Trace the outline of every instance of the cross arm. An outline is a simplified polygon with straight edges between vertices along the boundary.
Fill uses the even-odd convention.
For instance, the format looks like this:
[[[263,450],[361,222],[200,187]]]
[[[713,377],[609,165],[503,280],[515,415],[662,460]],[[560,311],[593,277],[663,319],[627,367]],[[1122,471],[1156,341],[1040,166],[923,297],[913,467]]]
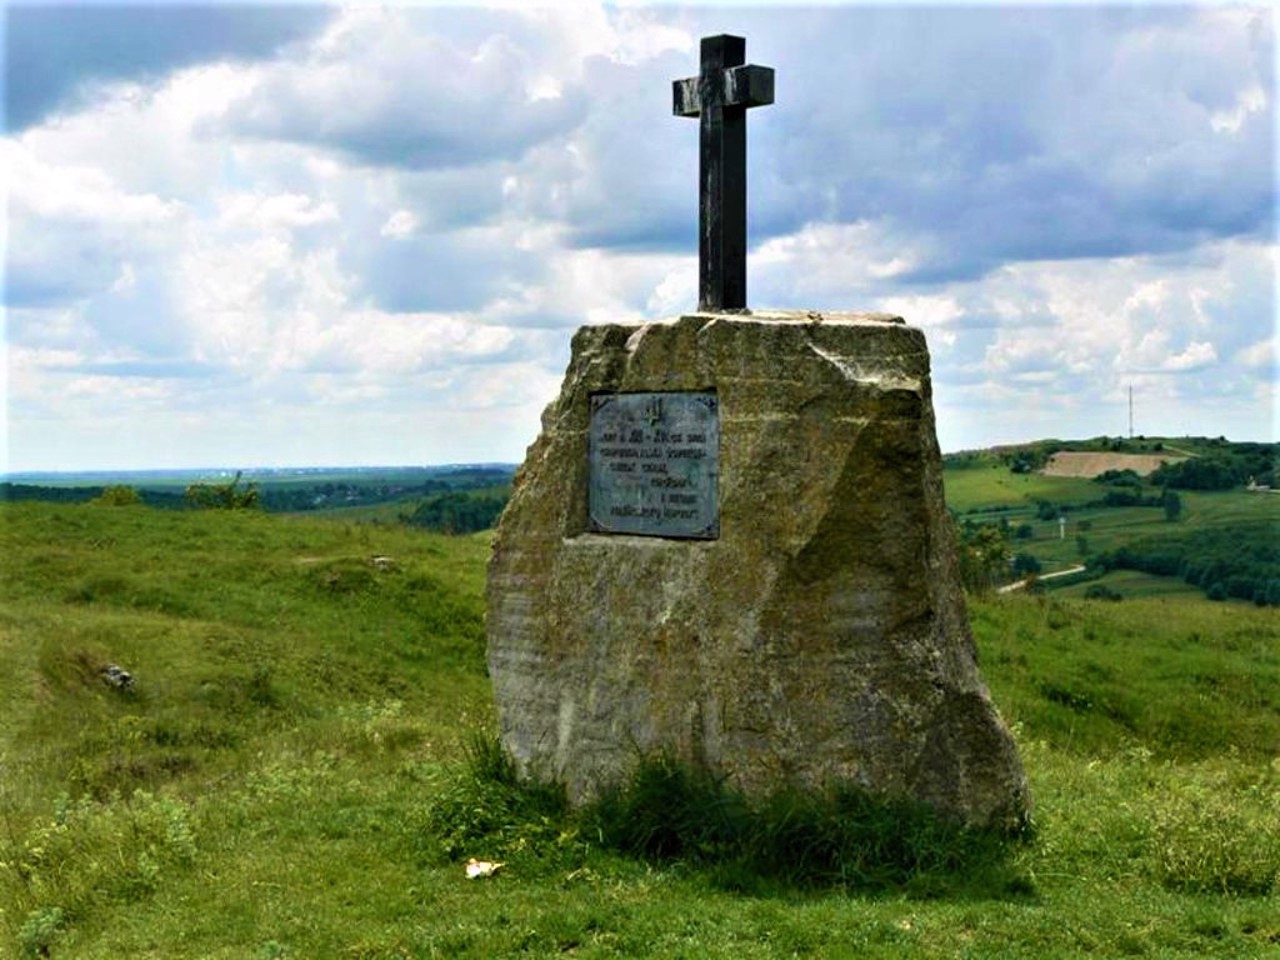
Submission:
[[[774,72],[772,68],[753,65],[741,65],[725,69],[712,77],[711,82],[717,89],[709,90],[708,101],[717,101],[724,106],[750,108],[774,103]],[[697,117],[701,115],[703,99],[700,76],[673,81],[673,114],[682,117]]]
[[[725,97],[724,102],[726,106],[739,106],[747,108],[774,104],[774,72],[772,68],[753,65],[744,65],[725,70]]]
[[[682,117],[698,117],[701,112],[699,92],[699,77],[673,81],[673,109],[674,115]]]

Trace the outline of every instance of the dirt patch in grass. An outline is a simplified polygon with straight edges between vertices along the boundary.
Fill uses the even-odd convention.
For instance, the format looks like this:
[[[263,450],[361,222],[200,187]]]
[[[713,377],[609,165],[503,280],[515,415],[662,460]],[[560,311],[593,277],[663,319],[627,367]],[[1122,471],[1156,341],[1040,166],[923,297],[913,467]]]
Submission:
[[[1051,456],[1042,472],[1047,476],[1093,478],[1109,470],[1131,470],[1141,476],[1147,476],[1165,462],[1177,462],[1187,458],[1157,454],[1132,454],[1097,452],[1060,452]]]

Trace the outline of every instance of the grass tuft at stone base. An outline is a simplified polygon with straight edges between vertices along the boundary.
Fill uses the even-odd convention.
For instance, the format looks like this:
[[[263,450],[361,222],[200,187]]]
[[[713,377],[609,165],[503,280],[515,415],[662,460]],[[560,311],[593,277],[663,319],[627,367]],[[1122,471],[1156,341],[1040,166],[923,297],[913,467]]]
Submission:
[[[431,805],[428,821],[440,840],[440,855],[457,862],[476,851],[524,859],[526,869],[537,863],[569,870],[593,843],[651,863],[679,864],[706,874],[713,887],[755,895],[820,888],[868,893],[891,892],[928,899],[941,896],[1024,897],[1034,892],[1034,883],[1011,864],[1010,853],[1032,838],[1030,827],[1018,832],[971,828],[943,818],[927,805],[908,801],[887,801],[844,785],[823,791],[781,790],[755,801],[729,787],[725,779],[688,767],[667,754],[640,761],[629,780],[579,809],[570,809],[561,786],[520,781],[498,742],[477,739],[472,742],[467,761]]]

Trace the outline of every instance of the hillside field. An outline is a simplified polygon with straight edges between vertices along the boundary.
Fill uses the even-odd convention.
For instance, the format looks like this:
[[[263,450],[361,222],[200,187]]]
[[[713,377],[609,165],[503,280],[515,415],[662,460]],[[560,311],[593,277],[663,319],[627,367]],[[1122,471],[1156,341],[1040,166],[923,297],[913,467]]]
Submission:
[[[1195,531],[1237,529],[1274,531],[1275,542],[1280,545],[1280,493],[1235,490],[1177,490],[1181,511],[1171,521],[1159,506],[1104,506],[1100,502],[1112,488],[1085,477],[1048,475],[1039,471],[1016,473],[998,459],[988,457],[976,463],[948,463],[943,470],[947,504],[959,521],[1006,525],[1011,532],[1023,527],[1021,536],[1009,536],[1010,551],[1028,553],[1041,562],[1045,574],[1088,563],[1099,555],[1148,538],[1178,538]],[[1204,594],[1202,590],[1184,585],[1179,578],[1143,576],[1131,571],[1111,571],[1098,581],[1128,597]],[[1081,586],[1052,587],[1073,596],[1084,594]],[[1115,454],[1089,454],[1117,463]],[[1161,492],[1149,486],[1142,492],[1153,498]]]
[[[1134,454],[1063,451],[1050,456],[1043,469],[1045,476],[1093,478],[1107,471],[1131,470],[1141,476],[1147,476],[1163,463],[1180,461],[1186,458],[1169,454]]]
[[[915,860],[877,881],[798,883],[700,855],[648,859],[614,849],[602,832],[545,800],[482,776],[480,744],[493,740],[494,714],[484,665],[482,593],[488,534],[449,538],[418,530],[237,511],[161,511],[137,505],[0,503],[0,956],[72,958],[272,958],[585,957],[1280,958],[1280,616],[1273,610],[1179,594],[1109,603],[1052,595],[975,599],[970,610],[985,677],[1020,746],[1036,799],[1034,834],[977,857]],[[1187,496],[1186,523],[1253,514],[1253,500]],[[506,862],[493,878],[469,881],[463,870],[468,856]],[[109,664],[133,675],[129,690],[108,683]]]

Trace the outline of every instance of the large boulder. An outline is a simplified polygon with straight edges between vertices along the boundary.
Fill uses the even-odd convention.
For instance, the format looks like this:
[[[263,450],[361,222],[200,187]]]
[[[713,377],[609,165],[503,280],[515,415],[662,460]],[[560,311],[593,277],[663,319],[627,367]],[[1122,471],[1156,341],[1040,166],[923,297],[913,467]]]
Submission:
[[[860,314],[689,314],[669,323],[583,327],[577,332],[560,396],[544,411],[541,435],[530,448],[496,535],[488,577],[488,658],[504,745],[523,774],[563,782],[573,803],[586,801],[625,777],[640,757],[667,752],[721,776],[750,796],[782,787],[851,784],[885,797],[923,800],[948,817],[977,825],[1022,823],[1030,800],[1016,749],[979,676],[944,498],[924,336],[895,316]],[[718,537],[689,539],[590,532],[588,438],[593,394],[712,391],[718,400]]]

